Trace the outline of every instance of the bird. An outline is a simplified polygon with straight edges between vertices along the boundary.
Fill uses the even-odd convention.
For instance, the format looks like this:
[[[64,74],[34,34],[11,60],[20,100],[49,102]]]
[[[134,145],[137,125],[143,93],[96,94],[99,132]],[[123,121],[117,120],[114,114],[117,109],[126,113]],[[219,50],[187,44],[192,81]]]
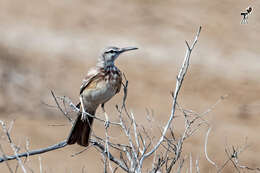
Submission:
[[[82,84],[80,88],[80,95],[79,99],[80,101],[77,105],[77,107],[82,109],[82,111],[78,113],[77,117],[75,121],[67,139],[67,144],[70,145],[77,143],[81,146],[86,147],[89,145],[89,140],[92,126],[96,110],[100,104],[104,112],[104,104],[108,101],[115,95],[120,92],[122,81],[122,72],[115,66],[114,62],[119,56],[121,54],[125,52],[138,49],[139,48],[133,47],[127,47],[123,48],[113,47],[106,47],[102,52],[97,61],[96,65],[89,70],[86,76],[83,80]]]
[[[247,23],[248,15],[251,14],[251,13],[253,9],[250,5],[246,10],[246,12],[241,12],[241,14],[243,17],[242,22],[241,20],[241,24],[246,23]]]

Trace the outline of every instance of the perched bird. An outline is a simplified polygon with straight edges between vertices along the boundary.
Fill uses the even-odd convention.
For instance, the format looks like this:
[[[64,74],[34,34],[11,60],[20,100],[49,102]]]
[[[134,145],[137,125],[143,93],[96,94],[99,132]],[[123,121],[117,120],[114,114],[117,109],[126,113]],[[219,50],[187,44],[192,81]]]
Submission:
[[[121,48],[113,47],[106,47],[98,59],[96,66],[90,69],[82,84],[80,88],[80,102],[77,106],[78,108],[82,107],[82,113],[79,113],[77,119],[76,119],[69,135],[67,139],[67,144],[72,144],[76,143],[82,146],[88,146],[89,139],[91,131],[91,127],[93,122],[93,117],[87,115],[86,113],[90,114],[90,115],[94,116],[97,108],[100,105],[104,106],[104,104],[120,91],[121,86],[122,82],[122,74],[118,68],[114,64],[114,62],[118,57],[121,53],[132,50],[136,50],[138,48],[132,47]]]
[[[243,17],[241,23],[242,24],[249,23],[247,21],[249,13],[250,15],[252,11],[252,7],[249,6],[246,10],[246,12],[241,12],[241,14]]]

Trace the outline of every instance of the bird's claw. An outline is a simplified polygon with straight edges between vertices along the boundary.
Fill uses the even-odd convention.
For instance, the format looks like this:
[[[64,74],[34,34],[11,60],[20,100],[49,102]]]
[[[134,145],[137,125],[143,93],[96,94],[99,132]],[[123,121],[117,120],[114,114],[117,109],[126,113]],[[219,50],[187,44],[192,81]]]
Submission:
[[[86,113],[84,112],[82,112],[81,119],[83,122],[86,121],[87,117]]]
[[[107,119],[104,124],[105,128],[107,129],[109,127],[110,123]]]

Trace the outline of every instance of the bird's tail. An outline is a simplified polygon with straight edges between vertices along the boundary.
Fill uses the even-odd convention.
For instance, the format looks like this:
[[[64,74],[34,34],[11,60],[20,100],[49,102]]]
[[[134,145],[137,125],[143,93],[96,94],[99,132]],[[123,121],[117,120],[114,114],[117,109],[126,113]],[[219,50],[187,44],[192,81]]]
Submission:
[[[84,121],[81,120],[81,113],[79,113],[77,119],[75,121],[73,126],[67,139],[67,144],[71,145],[76,143],[82,146],[87,147],[89,142],[89,139],[91,131],[91,126],[93,122],[93,117],[87,116],[87,119]],[[89,113],[92,115],[94,115],[95,111],[93,114]]]

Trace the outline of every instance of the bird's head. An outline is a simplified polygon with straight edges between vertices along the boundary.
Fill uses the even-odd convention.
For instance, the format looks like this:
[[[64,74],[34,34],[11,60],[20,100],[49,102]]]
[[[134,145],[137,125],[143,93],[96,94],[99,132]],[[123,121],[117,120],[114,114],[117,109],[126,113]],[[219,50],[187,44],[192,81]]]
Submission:
[[[135,47],[127,47],[123,48],[113,47],[108,47],[104,49],[98,61],[98,65],[99,64],[105,67],[112,66],[114,65],[114,62],[120,54],[127,51],[139,49]]]

